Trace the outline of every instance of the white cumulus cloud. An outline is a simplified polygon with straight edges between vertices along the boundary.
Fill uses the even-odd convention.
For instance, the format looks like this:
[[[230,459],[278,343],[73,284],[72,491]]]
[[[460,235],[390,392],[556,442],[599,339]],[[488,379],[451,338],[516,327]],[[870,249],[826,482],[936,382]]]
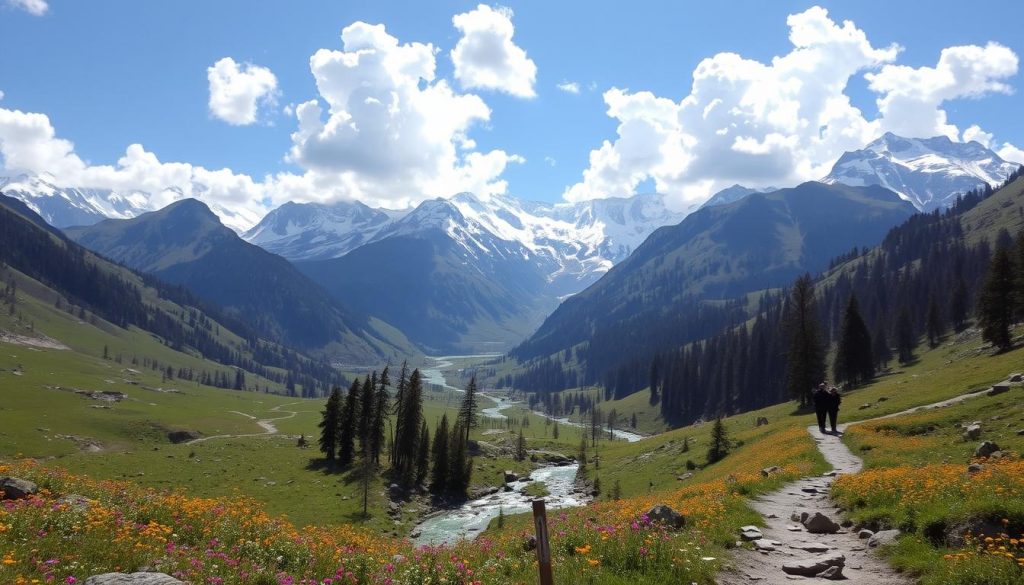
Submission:
[[[946,134],[959,140],[959,132],[947,122],[941,105],[948,100],[1010,90],[1003,80],[1017,71],[1016,55],[1001,45],[954,47],[942,51],[937,67],[910,68],[894,64],[902,48],[897,45],[875,46],[852,21],[836,22],[819,6],[787,17],[792,50],[765,63],[733,53],[720,53],[701,61],[693,72],[690,93],[679,100],[615,87],[603,93],[608,115],[618,121],[616,136],[592,151],[581,181],[565,189],[564,197],[571,201],[630,194],[647,179],[681,208],[697,203],[724,186],[740,183],[752,186],[786,185],[823,177],[843,151],[858,149],[887,130],[918,138]],[[846,92],[850,77],[865,73],[871,90],[878,93],[879,116],[869,119],[852,104]],[[971,133],[971,137],[992,140],[979,128]]]
[[[35,16],[43,16],[48,12],[49,6],[46,0],[7,0],[7,4],[17,9],[23,10]]]
[[[455,92],[445,79],[435,79],[436,51],[432,44],[402,43],[388,33],[384,26],[357,22],[342,30],[342,50],[319,49],[310,59],[310,66],[321,97],[295,106],[298,129],[294,132],[288,159],[307,170],[306,177],[293,176],[281,179],[286,192],[302,199],[344,198],[391,206],[402,206],[438,196],[446,197],[463,190],[483,196],[506,191],[508,185],[499,178],[507,165],[523,159],[496,149],[486,153],[472,152],[476,144],[466,135],[472,127],[489,120],[491,111],[479,96]]]
[[[272,106],[276,104],[277,90],[277,78],[269,68],[247,63],[237,63],[230,57],[224,57],[207,69],[209,88],[209,109],[211,114],[217,118],[232,125],[248,125],[257,122],[260,106]]]
[[[454,16],[452,20],[455,27],[463,34],[450,54],[454,64],[454,76],[464,89],[485,89],[504,92],[517,97],[530,98],[536,95],[534,89],[537,67],[524,50],[513,42],[514,26],[512,22],[513,10],[502,7],[494,8],[481,4],[474,10]]]

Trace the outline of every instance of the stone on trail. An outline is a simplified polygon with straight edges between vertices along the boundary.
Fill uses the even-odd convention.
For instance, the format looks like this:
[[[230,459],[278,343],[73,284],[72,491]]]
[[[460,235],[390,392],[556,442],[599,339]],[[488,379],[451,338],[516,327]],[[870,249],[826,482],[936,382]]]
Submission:
[[[805,521],[810,515],[807,511],[796,511],[792,513],[791,518],[792,521],[801,523]]]
[[[0,479],[0,492],[3,492],[2,499],[9,500],[13,500],[25,498],[38,492],[38,486],[33,482],[23,479],[15,477],[5,477]]]
[[[809,543],[802,543],[791,545],[791,548],[813,553],[820,553],[827,552],[831,547],[826,544],[818,542],[813,542]]]
[[[995,384],[985,393],[989,396],[995,396],[1009,391],[1011,387],[1007,384]]]
[[[981,433],[981,428],[980,424],[970,424],[966,429],[963,435],[966,440],[974,440],[979,438]]]
[[[836,553],[831,555],[815,557],[801,560],[797,560],[785,563],[782,567],[783,571],[788,574],[809,577],[814,577],[824,572],[831,567],[841,567],[845,566],[845,556],[839,553]]]
[[[751,525],[740,527],[740,536],[745,541],[756,541],[762,539],[763,535],[761,531],[758,527]]]
[[[90,577],[85,581],[85,585],[186,585],[186,583],[163,573],[140,572],[130,574],[120,573],[108,573]]]
[[[831,566],[820,573],[816,575],[816,577],[834,580],[842,579],[843,577],[842,571],[843,567],[841,566]]]
[[[888,530],[884,530],[877,532],[868,539],[868,546],[873,548],[876,547],[889,545],[895,543],[896,539],[900,535],[900,531],[895,529]]]
[[[683,515],[677,512],[670,507],[664,504],[659,504],[647,512],[647,516],[652,522],[661,523],[672,528],[678,529],[683,527],[685,523],[685,519]]]
[[[1009,376],[1009,382],[1014,383],[1019,383],[1023,381],[1024,381],[1024,376],[1020,373],[1014,373]]]
[[[977,447],[974,453],[974,457],[989,457],[994,453],[1000,450],[998,445],[996,443],[989,441],[984,441]]]
[[[802,522],[808,532],[817,534],[824,533],[831,534],[837,532],[840,528],[839,524],[835,523],[831,518],[819,512],[815,513]]]
[[[874,534],[874,532],[870,530],[866,529],[863,529],[858,532],[858,538],[863,539],[870,539]]]
[[[761,538],[753,541],[754,548],[759,551],[769,552],[777,550],[773,541]]]

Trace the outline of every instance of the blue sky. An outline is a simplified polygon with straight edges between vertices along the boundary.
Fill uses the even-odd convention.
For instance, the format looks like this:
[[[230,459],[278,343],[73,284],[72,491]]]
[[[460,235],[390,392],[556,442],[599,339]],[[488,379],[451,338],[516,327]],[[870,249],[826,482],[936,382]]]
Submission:
[[[777,184],[812,177],[836,151],[886,129],[926,131],[939,127],[931,118],[910,123],[895,119],[902,111],[943,111],[947,130],[963,140],[965,130],[1011,157],[1024,142],[1016,56],[1024,52],[1013,2],[849,2],[648,2],[642,3],[562,2],[507,3],[512,11],[499,11],[515,28],[511,41],[535,67],[531,98],[513,95],[506,89],[482,86],[468,88],[457,78],[450,53],[466,32],[453,26],[453,16],[478,11],[477,2],[283,2],[201,1],[154,2],[50,0],[40,16],[39,0],[0,0],[0,92],[0,111],[44,114],[57,138],[68,140],[85,166],[116,165],[130,144],[139,144],[162,163],[175,162],[251,177],[255,186],[225,187],[209,194],[238,205],[273,206],[286,199],[321,200],[359,197],[372,203],[402,205],[466,185],[547,201],[621,195],[654,188],[693,201],[730,182]],[[342,52],[341,29],[358,21],[383,25],[398,44],[431,43],[435,48],[436,82],[445,81],[454,95],[473,95],[490,113],[455,122],[454,149],[433,142],[422,150],[440,157],[400,180],[380,176],[414,165],[416,148],[385,160],[353,160],[353,148],[391,152],[385,138],[340,145],[323,141],[296,146],[294,105],[318,98],[325,123],[332,113],[310,70],[310,57],[320,49]],[[747,117],[749,145],[731,166],[708,162],[732,156],[709,146],[712,128],[675,127],[676,107],[690,92],[699,62],[727,51],[764,65],[793,51],[787,15],[804,13],[814,6],[821,6],[838,29],[850,19],[870,47],[857,64],[846,63],[844,94],[866,123],[844,139],[807,147],[806,131],[769,129]],[[211,112],[208,68],[227,56],[244,69],[246,62],[270,70],[276,82],[272,104],[261,98],[255,123],[231,124]],[[980,50],[956,62],[988,69],[969,80],[931,89],[921,105],[899,102],[883,124],[876,100],[888,92],[906,102],[921,81],[911,69],[936,66],[944,48],[971,45]],[[19,120],[8,120],[8,135],[0,134],[6,169],[44,171],[30,156],[33,144],[26,139],[15,145]],[[54,175],[124,188],[160,188],[150,181],[85,172],[77,163]],[[903,66],[878,83],[887,90],[871,90],[864,73],[878,73],[885,64]],[[462,156],[499,152],[488,168],[469,168]],[[580,93],[567,93],[556,85],[577,82]],[[846,50],[828,50],[823,58],[846,58]],[[284,174],[294,179],[268,183],[264,178]],[[1005,50],[997,54],[984,51],[990,41]],[[613,101],[627,114],[608,116]],[[602,161],[590,158],[608,140]],[[621,90],[609,103],[607,90]]]

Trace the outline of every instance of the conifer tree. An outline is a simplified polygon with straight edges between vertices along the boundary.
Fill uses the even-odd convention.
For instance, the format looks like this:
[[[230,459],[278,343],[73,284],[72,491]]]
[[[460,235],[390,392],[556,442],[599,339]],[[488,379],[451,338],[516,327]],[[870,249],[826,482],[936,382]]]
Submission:
[[[520,428],[519,434],[517,439],[516,446],[515,456],[516,460],[521,461],[525,460],[526,456],[526,441],[523,432],[522,428]]]
[[[845,311],[839,340],[833,368],[833,373],[837,382],[848,382],[854,386],[858,385],[874,377],[874,357],[872,351],[872,340],[866,325],[861,317],[856,296],[851,294]]]
[[[366,376],[361,387],[361,392],[359,400],[360,406],[360,413],[357,420],[359,427],[359,441],[360,455],[364,452],[372,453],[371,448],[372,422],[374,410],[374,400],[376,393],[376,372],[373,372],[373,376]]]
[[[933,295],[929,300],[929,304],[926,322],[926,332],[930,347],[934,348],[938,346],[942,337],[945,333],[946,326],[939,306]]]
[[[472,467],[472,460],[468,454],[468,442],[460,420],[457,420],[452,430],[448,455],[449,470],[446,483],[448,492],[457,495],[464,495],[470,483]]]
[[[711,438],[711,442],[707,454],[707,462],[711,464],[719,461],[727,455],[731,446],[724,423],[720,415],[716,420],[712,429]]]
[[[390,384],[389,370],[386,365],[376,382],[370,440],[371,453],[374,464],[379,465],[381,451],[383,450],[386,437],[386,430],[389,414],[389,406],[390,396],[387,389]]]
[[[878,324],[872,337],[872,348],[874,356],[874,364],[876,370],[884,370],[888,365],[892,358],[892,352],[886,334],[885,322],[880,318]]]
[[[340,388],[334,387],[326,403],[325,408],[322,412],[322,419],[319,425],[321,432],[319,443],[320,450],[325,456],[329,460],[333,461],[336,457],[339,434],[339,427],[341,419],[341,393]]]
[[[477,385],[474,375],[470,380],[466,387],[464,397],[460,407],[456,423],[462,430],[464,436],[464,440],[468,442],[471,428],[476,427],[478,422],[477,409]]]
[[[962,276],[958,276],[951,292],[949,308],[949,318],[955,330],[959,332],[964,329],[968,317],[969,305],[967,285]]]
[[[338,431],[339,436],[338,455],[340,465],[347,466],[353,462],[355,454],[355,439],[358,432],[359,408],[359,397],[361,393],[361,384],[357,378],[351,385],[345,399]]]
[[[789,320],[785,325],[788,339],[787,360],[787,386],[791,397],[798,400],[801,406],[806,406],[810,401],[811,390],[825,378],[825,358],[815,300],[813,282],[809,274],[797,278],[790,293],[789,306]]]
[[[983,338],[1001,350],[1008,350],[1012,345],[1010,330],[1013,320],[1014,298],[1014,273],[1009,251],[1005,248],[999,248],[992,259],[980,297],[977,312]]]
[[[422,420],[420,434],[417,446],[416,468],[415,481],[416,485],[422,485],[426,479],[429,472],[431,458],[430,457],[430,438],[428,428],[425,420]]]
[[[1013,267],[1015,272],[1014,285],[1014,298],[1016,310],[1016,316],[1020,319],[1024,319],[1024,230],[1021,230],[1018,235],[1014,247],[1013,258]]]
[[[447,492],[447,482],[449,471],[449,446],[450,448],[449,425],[446,413],[442,417],[435,432],[432,449],[432,456],[431,491],[436,494]]]
[[[399,479],[404,485],[409,486],[415,482],[417,471],[417,463],[416,458],[419,451],[418,441],[421,434],[422,418],[422,379],[418,368],[410,376],[402,397],[402,403],[399,408],[394,449],[393,467],[396,471]]]
[[[401,457],[397,449],[399,436],[404,423],[405,397],[408,386],[408,379],[407,362],[403,362],[396,388],[396,393],[393,407],[396,420],[393,433],[391,449],[389,457],[393,467],[398,467],[398,462]]]
[[[900,311],[897,320],[897,329],[896,333],[897,341],[897,353],[899,362],[903,364],[910,363],[914,358],[914,350],[916,346],[917,340],[914,330],[909,309],[904,305]]]

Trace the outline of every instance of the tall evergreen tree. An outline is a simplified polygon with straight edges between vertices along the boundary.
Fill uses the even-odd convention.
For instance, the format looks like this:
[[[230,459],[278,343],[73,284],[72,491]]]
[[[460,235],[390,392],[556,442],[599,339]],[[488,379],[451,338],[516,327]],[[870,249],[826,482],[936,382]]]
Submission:
[[[968,291],[966,283],[962,276],[958,276],[951,292],[949,306],[949,318],[955,330],[959,332],[963,330],[967,321],[969,309]]]
[[[411,375],[402,396],[402,400],[397,417],[399,422],[396,426],[395,451],[393,462],[393,467],[403,485],[410,486],[415,482],[417,471],[418,442],[421,432],[422,420],[422,394],[423,390],[421,374],[417,368]]]
[[[526,442],[522,428],[520,428],[519,434],[517,438],[516,444],[515,455],[516,460],[521,461],[525,460],[526,456]]]
[[[327,459],[333,461],[336,457],[339,435],[339,429],[341,418],[342,403],[340,387],[335,386],[332,391],[326,403],[325,408],[322,412],[322,419],[319,425],[321,432],[319,442],[320,451],[324,454]]]
[[[447,482],[449,474],[449,458],[450,438],[449,425],[446,413],[442,416],[434,435],[432,449],[432,463],[431,484],[430,488],[433,493],[438,494],[447,492]]]
[[[375,465],[380,465],[380,455],[384,447],[386,436],[386,430],[390,409],[390,396],[388,390],[390,384],[389,369],[386,365],[376,383],[373,412],[372,416],[370,444],[372,458]]]
[[[456,495],[464,495],[470,483],[472,467],[472,460],[469,456],[466,435],[462,428],[462,420],[457,420],[452,430],[448,455],[449,459],[449,469],[447,481],[447,492]]]
[[[728,438],[726,429],[722,419],[719,415],[716,420],[712,429],[711,438],[711,442],[707,454],[707,462],[710,464],[718,462],[727,455],[731,447],[731,443]]]
[[[471,429],[476,427],[478,423],[478,418],[477,411],[478,407],[477,400],[477,386],[475,376],[472,376],[466,387],[464,396],[459,411],[456,423],[456,426],[460,426],[465,436],[465,441],[468,442]]]
[[[1014,287],[1014,298],[1016,310],[1016,316],[1020,319],[1024,319],[1024,228],[1018,234],[1015,242],[1013,256],[1013,267],[1015,272]]]
[[[872,349],[874,356],[875,370],[884,370],[893,357],[891,348],[888,341],[885,324],[883,320],[879,318],[872,340]]]
[[[825,378],[825,359],[816,304],[814,297],[814,286],[809,273],[795,280],[789,301],[789,319],[785,325],[788,339],[787,362],[787,386],[791,397],[798,400],[801,406],[806,406],[810,401],[811,390]]]
[[[946,328],[945,322],[942,317],[942,313],[934,296],[930,296],[926,323],[926,332],[930,347],[934,348],[938,346],[945,332]]]
[[[429,472],[431,458],[430,457],[430,438],[428,428],[425,420],[422,420],[420,434],[417,444],[416,470],[415,479],[416,485],[422,485],[426,479]]]
[[[357,420],[359,427],[359,441],[360,455],[364,452],[371,454],[372,460],[371,438],[373,426],[374,401],[376,393],[376,372],[373,372],[372,379],[369,374],[365,378],[361,387],[361,392],[359,400],[360,406],[360,415]]]
[[[399,377],[396,388],[396,393],[393,408],[396,420],[393,433],[391,449],[389,459],[394,467],[397,467],[397,462],[400,457],[397,451],[398,436],[401,432],[400,429],[403,424],[405,397],[406,391],[408,387],[408,377],[407,362],[403,361]]]
[[[872,341],[868,329],[861,316],[856,296],[851,294],[844,315],[833,368],[834,377],[837,382],[848,382],[852,385],[856,386],[874,377],[874,356],[872,350]]]
[[[1009,251],[1005,248],[999,248],[993,256],[979,300],[977,312],[983,338],[1001,350],[1008,350],[1012,345],[1010,330],[1013,321],[1014,303],[1014,271]]]
[[[897,353],[899,362],[903,364],[910,363],[914,358],[914,351],[917,341],[909,309],[904,305],[899,312],[896,328]]]
[[[359,428],[358,421],[360,416],[359,407],[359,397],[361,393],[361,384],[357,378],[351,385],[345,399],[339,429],[339,437],[338,456],[340,465],[345,466],[352,464],[355,454],[355,441]]]

